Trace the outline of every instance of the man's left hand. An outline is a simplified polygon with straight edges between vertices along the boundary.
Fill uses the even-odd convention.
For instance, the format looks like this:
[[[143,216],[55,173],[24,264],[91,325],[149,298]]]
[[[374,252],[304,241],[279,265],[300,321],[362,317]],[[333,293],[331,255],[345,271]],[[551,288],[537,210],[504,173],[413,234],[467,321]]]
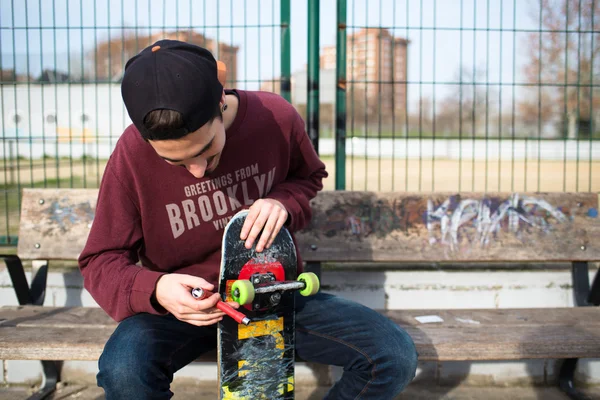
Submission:
[[[266,248],[270,247],[281,228],[288,218],[288,213],[282,203],[273,199],[266,198],[257,200],[250,208],[241,232],[240,238],[246,241],[245,245],[248,250],[252,247],[262,230],[262,233],[256,247],[256,252],[261,252]]]

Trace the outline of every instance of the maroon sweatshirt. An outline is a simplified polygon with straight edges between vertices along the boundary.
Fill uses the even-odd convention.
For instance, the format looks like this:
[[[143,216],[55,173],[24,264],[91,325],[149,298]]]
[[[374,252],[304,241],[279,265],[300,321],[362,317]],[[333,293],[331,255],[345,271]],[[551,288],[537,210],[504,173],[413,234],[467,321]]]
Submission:
[[[234,121],[226,133],[226,143],[217,169],[208,177],[197,179],[184,168],[168,164],[146,143],[133,125],[129,126],[121,136],[107,164],[100,188],[95,218],[85,247],[78,260],[85,287],[101,307],[117,322],[136,313],[164,314],[150,303],[159,276],[174,272],[201,277],[218,286],[222,234],[229,219],[241,209],[248,208],[256,199],[268,197],[280,201],[289,213],[287,225],[292,232],[304,227],[312,217],[309,202],[322,187],[322,179],[327,176],[324,165],[318,158],[306,133],[304,122],[292,106],[282,98],[272,93],[237,91],[240,105]]]

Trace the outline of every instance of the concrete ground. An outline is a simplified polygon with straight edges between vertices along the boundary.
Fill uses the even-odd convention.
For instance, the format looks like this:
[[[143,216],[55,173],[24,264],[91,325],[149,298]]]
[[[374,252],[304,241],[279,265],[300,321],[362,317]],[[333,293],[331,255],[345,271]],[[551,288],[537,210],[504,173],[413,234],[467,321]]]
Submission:
[[[446,387],[433,387],[424,383],[410,385],[396,400],[408,399],[415,400],[474,400],[478,399],[495,400],[517,399],[522,400],[567,400],[569,399],[555,388],[527,387],[496,388],[467,386],[461,386],[456,388]],[[56,400],[102,400],[105,398],[102,388],[74,384],[62,386],[51,399]],[[217,391],[215,386],[197,386],[187,383],[185,384],[174,384],[172,388],[174,395],[173,399],[217,399]],[[31,393],[30,389],[19,387],[5,387],[0,389],[0,400],[24,400]],[[302,388],[298,387],[296,396],[296,400],[313,400],[322,399],[328,389],[323,387]],[[594,387],[583,391],[592,399],[600,399],[600,387]]]

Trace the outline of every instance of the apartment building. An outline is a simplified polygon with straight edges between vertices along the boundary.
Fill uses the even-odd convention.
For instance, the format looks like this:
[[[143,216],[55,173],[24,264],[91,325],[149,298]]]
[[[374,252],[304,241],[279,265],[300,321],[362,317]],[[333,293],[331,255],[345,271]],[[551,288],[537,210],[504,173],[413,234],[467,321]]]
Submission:
[[[358,126],[385,124],[389,127],[395,117],[397,122],[404,118],[407,102],[407,47],[409,42],[405,39],[394,37],[387,28],[366,28],[347,36],[346,79],[347,116]],[[334,109],[336,80],[335,72],[336,64],[336,46],[327,46],[321,49],[320,62],[320,102],[322,110],[322,126],[333,127],[335,118],[332,113]],[[306,91],[307,71],[306,66],[300,71],[296,71],[292,76],[292,102],[300,111],[305,108],[307,95]],[[279,79],[262,81],[260,90],[280,92]]]
[[[405,39],[394,37],[387,28],[365,28],[347,36],[346,60],[347,76],[347,102],[350,113],[352,105],[358,110],[366,110],[371,114],[380,110],[384,119],[390,117],[393,110],[396,115],[401,115],[406,108],[407,96],[407,47],[409,42]],[[325,70],[336,68],[336,49],[334,45],[323,49],[321,57],[321,67]]]

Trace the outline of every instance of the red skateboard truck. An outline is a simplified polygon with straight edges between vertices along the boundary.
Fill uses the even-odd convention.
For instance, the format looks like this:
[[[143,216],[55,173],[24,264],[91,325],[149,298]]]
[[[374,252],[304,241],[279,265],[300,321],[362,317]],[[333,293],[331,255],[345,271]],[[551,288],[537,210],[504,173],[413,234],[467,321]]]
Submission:
[[[256,294],[264,295],[269,294],[269,302],[271,306],[276,306],[281,298],[281,294],[285,291],[298,290],[302,296],[310,296],[315,294],[319,291],[320,285],[318,277],[313,273],[301,273],[296,281],[280,281],[270,274],[263,274],[254,275],[248,279],[239,279],[232,283],[231,290],[231,298],[239,304],[249,309],[252,309],[251,303],[253,302]],[[247,316],[233,308],[226,302],[219,300],[216,307],[232,318],[237,322],[241,324],[248,325],[251,321]],[[211,296],[213,293],[207,290],[200,288],[194,288],[191,293],[193,297],[200,300]],[[266,279],[259,279],[261,275]],[[256,308],[260,308],[257,303]]]

